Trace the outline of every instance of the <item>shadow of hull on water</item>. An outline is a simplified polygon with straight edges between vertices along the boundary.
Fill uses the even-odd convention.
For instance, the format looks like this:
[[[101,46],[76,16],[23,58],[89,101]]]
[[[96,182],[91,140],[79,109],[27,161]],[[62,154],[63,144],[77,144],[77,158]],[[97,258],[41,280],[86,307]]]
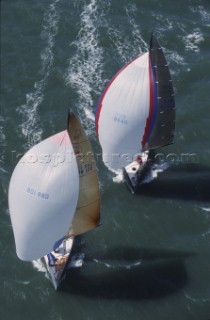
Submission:
[[[148,183],[144,183],[139,186],[136,192],[137,195],[143,195],[151,197],[170,198],[174,199],[178,199],[187,201],[202,202],[210,202],[210,193],[209,189],[210,181],[210,168],[196,164],[189,164],[181,165],[177,165],[179,166],[172,165],[165,171],[159,174],[157,179],[155,179]],[[151,166],[150,166],[148,170],[151,170]]]
[[[97,253],[91,256],[97,257],[97,259],[90,259],[87,254],[82,269],[72,269],[60,289],[63,292],[67,292],[71,294],[85,295],[91,298],[100,297],[107,299],[130,299],[134,300],[147,299],[157,299],[174,293],[185,286],[188,278],[184,264],[184,259],[190,254],[184,253],[157,249],[147,249],[127,247],[118,247],[105,252]]]

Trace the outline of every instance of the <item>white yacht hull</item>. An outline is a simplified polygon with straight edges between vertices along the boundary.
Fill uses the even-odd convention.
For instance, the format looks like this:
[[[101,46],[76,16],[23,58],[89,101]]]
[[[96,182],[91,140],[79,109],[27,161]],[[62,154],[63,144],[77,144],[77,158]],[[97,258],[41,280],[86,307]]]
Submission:
[[[123,169],[124,177],[125,180],[130,189],[131,189],[132,193],[135,193],[141,179],[143,171],[145,168],[147,163],[148,157],[148,152],[144,152],[134,161],[128,165]]]
[[[64,280],[66,274],[66,270],[69,262],[69,258],[72,250],[74,240],[71,236],[71,238],[65,239],[61,244],[56,250],[51,252],[50,255],[53,255],[54,260],[55,258],[55,263],[50,263],[49,257],[48,255],[44,256],[44,258],[47,268],[49,274],[53,285],[56,291],[61,282]]]

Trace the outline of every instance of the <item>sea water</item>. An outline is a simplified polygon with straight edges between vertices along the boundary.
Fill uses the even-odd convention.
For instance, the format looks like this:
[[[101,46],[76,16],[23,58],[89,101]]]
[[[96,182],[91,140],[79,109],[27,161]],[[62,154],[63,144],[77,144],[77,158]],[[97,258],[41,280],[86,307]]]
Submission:
[[[1,102],[0,125],[0,170],[1,174],[0,197],[1,209],[0,232],[0,319],[99,320],[140,320],[189,320],[193,319],[206,320],[210,318],[210,135],[209,89],[210,85],[210,2],[206,0],[166,1],[142,0],[1,0]],[[97,159],[101,194],[102,226],[82,236],[80,254],[82,267],[72,269],[59,291],[55,292],[49,280],[42,261],[24,262],[17,259],[8,206],[8,186],[13,169],[23,153],[32,146],[48,136],[65,129],[68,107],[77,112],[90,139]],[[162,46],[169,64],[174,86],[176,102],[176,127],[175,144],[159,150],[161,160],[151,172],[146,182],[134,196],[124,184],[121,172],[114,174],[108,170],[102,162],[101,149],[95,133],[94,114],[99,96],[113,75],[125,64],[147,50],[151,32],[154,32]]]

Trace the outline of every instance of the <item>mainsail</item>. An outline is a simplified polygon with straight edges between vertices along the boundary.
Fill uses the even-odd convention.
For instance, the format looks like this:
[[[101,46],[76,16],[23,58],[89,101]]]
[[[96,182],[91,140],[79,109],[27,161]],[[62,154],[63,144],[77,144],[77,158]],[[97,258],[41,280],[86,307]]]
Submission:
[[[66,234],[73,218],[77,205],[79,194],[79,176],[76,158],[74,152],[67,130],[52,136],[36,145],[32,148],[24,155],[15,168],[10,181],[9,190],[9,206],[18,257],[23,260],[33,260],[42,257],[51,251],[55,242]]]
[[[169,71],[163,52],[154,36],[152,36],[151,41],[150,50],[127,64],[114,76],[100,97],[96,112],[96,130],[102,150],[104,163],[112,170],[121,169],[136,159],[137,155],[144,151],[160,147],[173,142],[175,122],[175,107],[173,89]]]
[[[142,142],[143,150],[149,150],[164,146],[173,143],[174,138],[175,124],[175,103],[173,87],[171,78],[169,68],[167,63],[162,49],[156,38],[152,35],[150,45],[150,56],[152,85],[151,92],[153,93],[151,96],[149,117],[148,117],[146,125],[145,134]]]
[[[98,179],[96,164],[94,159],[93,152],[91,145],[80,122],[74,113],[70,113],[68,121],[68,130],[73,146],[77,162],[79,173],[79,197],[76,212],[73,219],[71,226],[68,232],[67,236],[73,236],[81,234],[99,225],[100,219],[100,195]]]

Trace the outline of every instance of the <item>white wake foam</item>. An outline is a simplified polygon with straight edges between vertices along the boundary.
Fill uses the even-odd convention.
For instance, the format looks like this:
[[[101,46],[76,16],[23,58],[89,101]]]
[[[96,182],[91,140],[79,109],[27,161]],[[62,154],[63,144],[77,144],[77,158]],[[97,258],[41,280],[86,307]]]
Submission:
[[[187,293],[185,293],[185,297],[191,301],[197,303],[205,303],[210,301],[210,299],[208,298],[193,297],[193,296]]]
[[[0,147],[5,147],[7,143],[6,142],[6,138],[4,126],[5,120],[4,121],[3,117],[0,116]]]
[[[208,212],[210,212],[210,208],[206,207],[200,207],[203,211]]]
[[[141,53],[148,50],[148,45],[143,38],[141,34],[140,29],[138,22],[139,21],[137,17],[136,16],[137,9],[136,4],[127,4],[125,8],[126,14],[128,18],[129,23],[131,28],[132,38],[133,45],[131,46],[136,50],[136,55],[140,54],[139,53],[139,49],[140,47],[141,49]],[[138,48],[138,49],[136,49],[134,48]]]
[[[71,257],[70,262],[68,265],[67,269],[75,268],[79,268],[82,267],[82,266],[84,262],[84,253],[79,253],[81,254],[75,254],[75,255]]]
[[[98,23],[103,15],[103,13],[98,4],[97,0],[91,0],[89,4],[85,4],[82,12],[80,16],[80,29],[76,40],[69,45],[76,47],[75,54],[69,61],[69,66],[66,74],[65,75],[65,83],[76,89],[79,101],[77,107],[80,112],[84,112],[87,118],[90,122],[94,122],[94,115],[92,111],[93,106],[95,108],[93,101],[93,94],[99,95],[103,88],[102,71],[102,62],[103,50],[99,47],[98,38]]]
[[[199,28],[195,28],[197,29],[192,30],[193,32],[184,37],[183,42],[184,40],[186,50],[188,51],[192,51],[196,53],[197,53],[201,50],[200,49],[199,45],[204,41],[204,37],[200,29]]]
[[[46,273],[47,271],[47,270],[44,264],[41,259],[37,259],[39,260],[33,260],[32,263],[33,267],[39,272]]]
[[[141,184],[148,183],[149,183],[153,180],[157,178],[159,174],[163,172],[168,169],[169,165],[168,163],[163,163],[161,164],[154,164],[151,168],[151,169],[148,173],[146,177],[142,182]],[[116,183],[120,183],[124,182],[123,172],[122,170],[118,170],[118,171],[113,172],[117,175],[113,177],[113,182]]]
[[[50,276],[44,263],[41,259],[36,259],[38,260],[34,260],[33,259],[32,264],[34,268],[35,269],[39,272],[44,273],[45,277],[50,280]]]
[[[169,165],[168,163],[163,163],[161,164],[154,164],[151,169],[147,176],[142,183],[150,183],[150,182],[158,177],[159,173],[161,173],[168,169]]]
[[[135,261],[131,262],[123,261],[119,261],[115,260],[117,261],[111,263],[103,261],[97,260],[99,259],[94,258],[93,261],[100,265],[102,265],[108,268],[113,269],[124,268],[129,270],[138,266],[141,265],[142,261],[140,260]]]
[[[205,7],[201,5],[198,5],[194,6],[190,6],[190,10],[194,13],[198,13],[200,16],[202,21],[206,26],[210,27],[210,11],[205,8],[203,8]]]
[[[17,108],[17,112],[21,113],[23,120],[21,126],[22,134],[28,138],[27,147],[31,148],[30,147],[41,140],[42,130],[39,125],[39,121],[38,108],[42,102],[44,97],[44,91],[48,77],[49,77],[54,58],[53,51],[54,43],[54,39],[58,31],[58,26],[59,16],[58,11],[56,5],[61,0],[53,0],[44,16],[44,22],[42,28],[41,36],[45,41],[46,45],[40,55],[41,59],[42,66],[39,72],[42,76],[41,80],[34,83],[34,88],[32,92],[26,94],[26,103]]]
[[[122,183],[124,180],[123,175],[123,171],[121,170],[119,170],[115,172],[116,174],[115,178],[114,176],[113,178],[113,182],[116,183]]]
[[[136,16],[137,8],[135,4],[127,4],[122,8],[125,12],[125,16],[127,17],[127,21],[128,27],[131,31],[128,39],[127,34],[127,29],[122,24],[116,25],[112,27],[108,26],[107,35],[108,33],[109,38],[112,43],[114,50],[117,54],[119,58],[117,58],[121,61],[123,66],[125,64],[142,53],[148,50],[148,45],[144,40],[141,34],[140,28],[138,22],[138,17]],[[132,52],[131,50],[132,47]]]
[[[6,139],[5,131],[4,126],[4,122],[5,122],[3,118],[3,117],[0,116],[0,152],[1,150],[0,155],[0,169],[3,173],[5,171],[1,165],[2,164],[4,164],[5,158],[5,148],[7,144]]]

